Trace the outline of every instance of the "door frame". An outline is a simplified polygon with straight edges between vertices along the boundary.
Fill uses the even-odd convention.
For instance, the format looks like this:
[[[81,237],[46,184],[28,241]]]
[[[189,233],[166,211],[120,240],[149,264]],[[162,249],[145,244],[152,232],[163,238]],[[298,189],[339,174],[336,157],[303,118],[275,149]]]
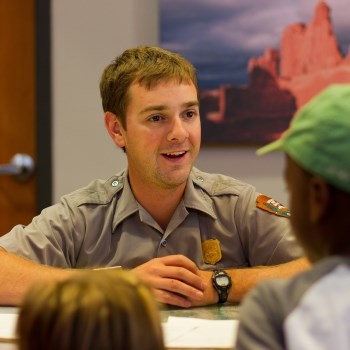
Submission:
[[[36,170],[37,177],[36,188],[36,210],[38,214],[44,208],[52,204],[52,114],[51,61],[51,0],[35,0],[35,13],[36,17],[35,30],[35,52],[36,56],[35,60],[36,92]]]

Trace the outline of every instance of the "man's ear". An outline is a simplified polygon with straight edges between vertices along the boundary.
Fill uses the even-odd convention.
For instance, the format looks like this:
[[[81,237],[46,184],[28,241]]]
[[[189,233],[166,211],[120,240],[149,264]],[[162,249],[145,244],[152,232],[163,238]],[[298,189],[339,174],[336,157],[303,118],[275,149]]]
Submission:
[[[114,114],[110,112],[106,112],[105,115],[105,125],[109,134],[113,140],[115,144],[119,147],[125,147],[124,133],[125,131],[123,127],[119,118]]]
[[[320,223],[326,217],[328,209],[331,204],[331,192],[329,187],[324,180],[317,176],[313,176],[310,180],[310,211],[311,219],[313,223]]]

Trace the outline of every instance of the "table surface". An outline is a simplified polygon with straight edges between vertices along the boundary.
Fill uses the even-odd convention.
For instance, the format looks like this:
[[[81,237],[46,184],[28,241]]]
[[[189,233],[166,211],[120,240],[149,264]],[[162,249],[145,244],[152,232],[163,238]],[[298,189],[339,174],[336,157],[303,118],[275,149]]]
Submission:
[[[216,320],[237,320],[239,317],[239,304],[230,304],[226,303],[228,304],[206,306],[202,307],[197,307],[186,309],[171,307],[161,310],[161,321],[166,322],[169,316],[182,317],[189,317],[205,319]],[[207,348],[203,349],[199,348],[193,348],[189,349],[181,348],[181,350],[218,350],[214,348]],[[178,350],[176,349],[168,348],[167,350]],[[220,350],[223,350],[222,347]]]
[[[186,309],[171,307],[170,306],[165,309],[161,310],[161,318],[162,322],[166,322],[169,316],[184,317],[189,317],[205,319],[216,320],[230,320],[239,318],[239,306],[236,304],[222,304],[220,305],[213,305],[201,307],[197,307]]]
[[[202,307],[196,307],[188,309],[185,309],[173,307],[169,307],[165,308],[160,311],[161,317],[161,322],[166,322],[169,316],[182,317],[189,317],[206,319],[215,320],[227,320],[238,319],[239,315],[239,306],[235,304],[224,304],[222,305],[214,305]],[[17,348],[15,343],[13,342],[0,341],[0,350],[16,350]],[[6,307],[0,306],[0,313],[9,311],[15,312],[19,309],[15,307]],[[204,350],[216,350],[207,348]],[[193,348],[187,350],[194,350]],[[197,348],[196,350],[203,350]],[[170,350],[176,350],[174,349],[167,349]],[[181,350],[186,350],[182,348]]]

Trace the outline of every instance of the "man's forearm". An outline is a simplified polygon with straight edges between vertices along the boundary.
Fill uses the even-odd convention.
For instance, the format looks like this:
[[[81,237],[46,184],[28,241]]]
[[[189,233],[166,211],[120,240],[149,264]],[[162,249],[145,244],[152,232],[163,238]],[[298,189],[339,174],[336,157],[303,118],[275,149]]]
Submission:
[[[287,263],[273,266],[266,266],[237,269],[224,269],[231,276],[232,284],[228,298],[228,302],[235,303],[240,302],[248,291],[249,291],[260,281],[273,278],[283,278],[292,276],[309,268],[310,264],[304,257]],[[206,305],[213,304],[218,302],[218,297],[217,293],[213,287],[211,281],[212,271],[202,271],[201,274],[202,278],[206,281],[208,286],[204,293],[204,297],[201,304]]]
[[[7,252],[0,248],[0,305],[19,305],[28,289],[35,283],[41,281],[49,281],[67,278],[67,277],[76,272],[74,270],[66,269],[60,269],[38,264]]]
[[[283,278],[290,277],[309,268],[310,264],[305,258],[301,258],[290,262],[278,265],[270,266],[262,266],[243,269],[236,269],[228,270],[229,275],[230,274],[233,281],[233,285],[230,291],[228,301],[233,302],[240,302],[248,291],[249,291],[259,282],[263,280],[274,278]]]

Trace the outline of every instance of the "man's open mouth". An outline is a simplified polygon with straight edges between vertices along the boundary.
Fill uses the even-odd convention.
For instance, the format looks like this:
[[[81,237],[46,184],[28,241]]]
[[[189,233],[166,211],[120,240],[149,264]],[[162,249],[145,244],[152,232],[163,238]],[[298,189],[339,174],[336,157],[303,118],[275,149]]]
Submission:
[[[163,156],[165,156],[165,157],[174,159],[175,158],[180,158],[184,156],[187,152],[188,151],[177,151],[179,152],[174,152],[164,153]]]

